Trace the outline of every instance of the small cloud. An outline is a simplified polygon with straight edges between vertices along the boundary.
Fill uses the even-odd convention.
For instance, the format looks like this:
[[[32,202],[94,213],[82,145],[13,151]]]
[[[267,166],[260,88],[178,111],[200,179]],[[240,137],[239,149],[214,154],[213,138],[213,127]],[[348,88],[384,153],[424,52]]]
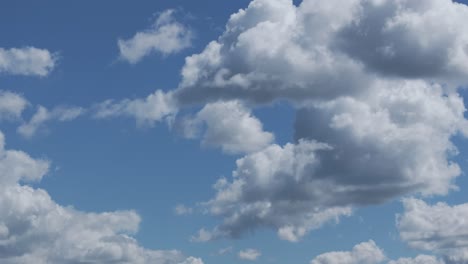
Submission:
[[[247,250],[242,250],[238,253],[238,257],[243,260],[254,261],[258,259],[261,255],[261,252],[255,249],[245,249]]]

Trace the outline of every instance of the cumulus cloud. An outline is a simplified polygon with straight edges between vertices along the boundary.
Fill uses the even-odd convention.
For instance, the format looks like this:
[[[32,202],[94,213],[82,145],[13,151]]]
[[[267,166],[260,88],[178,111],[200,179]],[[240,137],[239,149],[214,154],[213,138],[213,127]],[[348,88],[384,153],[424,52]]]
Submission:
[[[468,216],[468,204],[463,204],[450,206],[445,203],[438,203],[433,205],[429,205],[422,200],[414,199],[406,199],[403,201],[405,212],[397,218],[397,224],[400,234],[401,239],[406,242],[412,247],[418,249],[435,252],[444,255],[444,259],[446,263],[451,264],[468,263],[468,224],[466,220]]]
[[[269,145],[274,139],[273,133],[263,131],[262,123],[252,115],[250,111],[243,104],[238,101],[231,101],[227,102],[219,102],[207,104],[194,118],[184,119],[182,125],[186,137],[196,137],[200,130],[203,130],[203,125],[205,126],[202,138],[202,145],[210,147],[220,147],[226,153],[234,154],[239,153],[247,153],[260,150]]]
[[[382,249],[378,247],[373,240],[368,240],[370,241],[361,243],[353,247],[352,251],[341,251],[329,252],[322,254],[311,260],[310,264],[381,264],[385,263],[390,264],[445,264],[445,262],[433,256],[425,255],[419,255],[414,258],[401,258],[397,260],[392,260],[388,261]]]
[[[243,250],[239,251],[238,256],[239,258],[243,260],[254,261],[258,259],[261,255],[261,252],[255,249],[245,249],[247,250]]]
[[[136,263],[147,264],[151,263],[172,264],[203,264],[200,259],[191,257],[186,259],[179,251],[173,250],[166,251],[143,249],[131,235],[137,232],[140,218],[134,211],[121,211],[101,213],[88,213],[76,210],[71,207],[64,207],[54,202],[45,190],[33,188],[22,183],[40,180],[48,171],[50,164],[48,160],[35,159],[22,151],[10,150],[5,149],[4,135],[0,131],[0,259],[2,263],[18,264],[23,263],[37,263],[41,264],[50,263]]]
[[[158,52],[164,55],[176,53],[191,46],[193,35],[192,31],[187,27],[176,20],[174,16],[175,10],[166,10],[157,17],[150,29],[141,32],[137,32],[132,38],[126,40],[122,39],[117,40],[121,58],[132,64],[137,63],[145,57],[155,52]]]
[[[94,106],[94,116],[99,119],[124,116],[125,117],[134,117],[139,125],[154,125],[155,122],[165,119],[170,119],[178,112],[178,106],[176,101],[173,97],[171,92],[165,93],[158,89],[156,92],[143,99],[126,99],[116,102],[112,100],[108,100]]]
[[[465,25],[468,7],[448,0],[374,0],[330,1],[304,0],[297,6],[290,0],[252,0],[249,6],[230,16],[223,35],[208,44],[202,52],[188,57],[182,70],[182,79],[177,89],[167,93],[159,91],[147,98],[104,104],[100,116],[132,116],[139,120],[155,122],[174,115],[182,107],[204,105],[201,111],[185,121],[185,135],[202,138],[202,144],[217,146],[226,152],[246,152],[246,156],[237,160],[237,166],[230,179],[221,179],[215,185],[216,196],[203,204],[211,214],[220,218],[222,223],[210,230],[201,229],[194,241],[204,241],[222,237],[236,237],[259,228],[274,228],[282,239],[296,241],[312,230],[351,213],[354,207],[383,203],[404,195],[445,195],[457,188],[453,182],[462,172],[453,159],[458,150],[451,140],[456,135],[468,135],[468,126],[464,117],[465,105],[456,88],[467,85],[468,67],[468,32]],[[294,141],[282,146],[272,143],[274,137],[263,131],[260,121],[247,110],[231,111],[236,104],[256,107],[278,100],[287,101],[297,108]],[[253,149],[245,149],[245,141],[238,141],[234,135],[256,135]],[[249,126],[247,130],[228,121],[235,115]]]
[[[24,48],[14,48],[8,49],[0,48],[0,73],[10,74],[15,75],[38,76],[46,76],[54,69],[58,56],[44,49],[40,49],[33,47],[26,47]]]
[[[0,120],[5,119],[19,119],[24,110],[29,104],[27,100],[22,96],[18,94],[12,92],[0,90]]]
[[[309,264],[375,264],[382,263],[386,258],[384,252],[376,245],[374,241],[370,240],[370,241],[359,244],[353,247],[354,248],[350,251],[330,252],[322,254],[313,259]]]
[[[29,138],[35,135],[35,134],[40,128],[44,126],[44,123],[51,121],[67,122],[75,119],[84,113],[86,111],[80,107],[68,107],[62,106],[56,107],[50,110],[42,106],[38,106],[36,113],[32,116],[30,120],[18,127],[17,131],[23,136]]]
[[[414,258],[401,258],[395,261],[391,261],[387,264],[445,264],[445,262],[433,256],[424,255],[420,255]]]

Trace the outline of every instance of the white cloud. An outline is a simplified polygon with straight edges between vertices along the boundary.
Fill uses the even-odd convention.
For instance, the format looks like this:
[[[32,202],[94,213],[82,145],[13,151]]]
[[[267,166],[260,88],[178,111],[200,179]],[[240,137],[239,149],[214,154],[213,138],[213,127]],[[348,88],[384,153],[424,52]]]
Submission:
[[[154,52],[158,52],[164,55],[176,53],[191,46],[192,36],[193,34],[189,28],[175,20],[174,15],[175,10],[166,10],[160,14],[154,22],[151,28],[141,32],[137,32],[132,38],[127,40],[121,39],[118,40],[118,45],[120,52],[120,57],[132,64],[135,64],[147,56]]]
[[[27,100],[22,96],[13,92],[5,91],[0,90],[0,120],[5,119],[20,119],[22,114],[24,110],[29,104]]]
[[[248,153],[260,150],[269,145],[274,139],[273,133],[263,131],[262,123],[252,115],[250,111],[241,103],[237,101],[223,102],[209,103],[192,119],[185,119],[182,124],[185,134],[189,137],[196,136],[200,130],[205,130],[202,137],[202,145],[210,147],[220,147],[226,153],[234,154],[241,153]],[[202,128],[205,124],[205,129]]]
[[[10,74],[15,75],[25,75],[30,76],[34,75],[39,76],[45,76],[49,74],[54,68],[57,60],[57,55],[51,53],[47,50],[43,49],[39,49],[34,47],[26,47],[24,48],[14,48],[8,49],[0,48],[0,73]]]
[[[129,117],[134,117],[139,125],[154,125],[154,123],[163,119],[171,119],[178,111],[177,101],[173,97],[172,93],[165,93],[158,89],[156,92],[143,99],[132,99],[134,100],[127,99],[117,102],[109,100],[99,104],[94,107],[95,117],[100,119],[120,116]]]
[[[46,122],[53,121],[57,121],[64,122],[74,120],[85,112],[84,108],[76,107],[66,107],[62,106],[56,107],[50,111],[42,106],[38,106],[36,113],[32,116],[30,120],[18,127],[17,131],[23,136],[29,138],[35,135],[35,134]]]
[[[433,256],[423,255],[418,255],[417,257],[413,258],[401,258],[395,261],[391,261],[387,264],[445,264],[444,261],[440,260]]]
[[[444,255],[444,259],[447,264],[468,263],[468,223],[466,220],[468,217],[468,204],[463,204],[452,206],[442,203],[438,203],[434,205],[429,205],[422,200],[414,199],[405,199],[403,202],[405,210],[404,214],[398,217],[397,224],[402,240],[407,242],[412,247],[418,249],[435,252]]]
[[[170,251],[152,250],[142,248],[131,235],[138,231],[140,218],[134,211],[121,211],[101,213],[88,213],[76,210],[71,207],[63,207],[54,202],[45,190],[33,188],[19,183],[29,181],[39,181],[48,171],[49,161],[34,159],[24,152],[5,149],[4,135],[0,131],[0,262],[8,264],[35,263],[41,264],[84,263],[173,264],[202,264],[202,260],[192,257],[186,258],[178,251],[174,250]]]
[[[359,244],[353,247],[352,251],[344,251],[330,252],[322,254],[313,259],[309,264],[378,264],[383,262],[386,258],[384,252],[376,245],[374,241],[370,240],[370,241]]]
[[[258,259],[261,255],[261,252],[255,249],[247,249],[239,251],[238,256],[240,259],[245,260],[254,261]]]

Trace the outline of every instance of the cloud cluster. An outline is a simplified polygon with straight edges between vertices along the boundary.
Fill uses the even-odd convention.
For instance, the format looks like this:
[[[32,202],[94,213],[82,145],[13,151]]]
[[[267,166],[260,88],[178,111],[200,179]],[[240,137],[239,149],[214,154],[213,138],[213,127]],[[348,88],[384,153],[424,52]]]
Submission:
[[[70,207],[64,207],[54,202],[45,190],[33,188],[23,184],[29,182],[38,181],[47,173],[51,163],[47,160],[35,159],[22,151],[6,150],[4,135],[0,131],[0,259],[2,263],[18,264],[23,263],[36,263],[40,264],[53,263],[135,263],[147,264],[151,263],[172,264],[202,264],[202,260],[192,257],[186,258],[178,251],[147,250],[141,247],[131,235],[137,232],[140,218],[134,211],[123,211],[100,213],[88,213],[76,210]]]
[[[313,259],[309,264],[379,264],[383,263],[392,264],[444,264],[444,262],[433,256],[423,255],[419,255],[414,258],[402,258],[395,260],[388,261],[382,249],[378,247],[374,241],[370,240],[370,241],[361,243],[353,247],[352,251],[344,251],[328,252],[320,255]]]
[[[426,25],[429,19],[439,18],[452,28],[461,28],[468,7],[445,0],[420,1],[377,1],[365,0],[347,1],[344,9],[342,1],[323,1],[305,0],[298,7],[288,0],[253,0],[248,7],[231,16],[224,34],[216,41],[210,43],[202,53],[188,57],[182,72],[183,81],[174,94],[180,105],[233,99],[248,101],[253,104],[286,99],[299,108],[295,126],[295,142],[280,146],[274,144],[239,159],[231,180],[221,179],[215,186],[216,196],[205,204],[210,213],[221,218],[223,222],[211,231],[203,230],[203,238],[236,237],[261,227],[275,228],[282,239],[296,241],[310,231],[351,212],[353,207],[382,203],[406,194],[443,195],[456,188],[454,181],[461,173],[459,166],[451,160],[458,152],[450,139],[456,134],[467,134],[468,124],[464,118],[465,108],[462,97],[456,91],[456,86],[465,84],[466,60],[459,60],[455,53],[464,58],[468,41],[468,32],[464,31],[452,34],[436,26],[437,31],[427,35]],[[411,61],[429,65],[413,65],[418,69],[404,74],[395,68]],[[425,56],[437,62],[437,67],[420,58]],[[441,10],[451,11],[452,17],[447,17]],[[361,45],[367,48],[356,50]]]
[[[40,49],[33,47],[27,47],[23,48],[14,48],[8,49],[0,48],[0,73],[10,74],[15,75],[38,76],[42,77],[48,75],[54,68],[56,64],[57,59],[57,55],[54,54],[44,49]]]
[[[444,203],[438,203],[434,205],[429,205],[422,200],[414,199],[406,199],[403,201],[405,212],[398,217],[398,227],[402,240],[407,242],[412,247],[418,249],[435,252],[444,255],[445,262],[449,264],[468,263],[468,224],[466,220],[468,216],[468,204],[462,204],[454,206],[450,206]]]
[[[186,48],[190,47],[193,36],[191,30],[184,25],[176,21],[174,16],[175,10],[166,10],[157,17],[150,29],[141,32],[137,32],[132,38],[126,40],[122,39],[117,40],[121,58],[132,64],[137,63],[145,57],[155,52],[158,52],[164,55],[176,53]]]

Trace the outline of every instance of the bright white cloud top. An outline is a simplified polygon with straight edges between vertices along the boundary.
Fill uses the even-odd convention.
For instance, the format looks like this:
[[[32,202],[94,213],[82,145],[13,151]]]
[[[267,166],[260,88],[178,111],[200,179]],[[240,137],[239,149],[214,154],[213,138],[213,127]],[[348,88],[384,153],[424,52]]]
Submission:
[[[184,49],[190,47],[193,36],[192,31],[186,26],[177,21],[174,16],[175,10],[166,10],[156,18],[151,28],[141,32],[137,32],[132,38],[126,40],[122,39],[118,39],[118,45],[120,52],[120,57],[130,63],[135,64],[151,54],[157,52],[163,55],[168,55],[179,52]]]
[[[255,261],[256,260],[261,256],[261,252],[255,249],[245,249],[247,250],[243,250],[239,251],[238,256],[241,260]]]
[[[43,77],[48,75],[55,67],[58,56],[45,49],[41,49],[33,47],[26,47],[24,48],[12,48],[8,49],[0,48],[0,74],[26,75],[27,76],[39,76]]]
[[[7,119],[19,119],[24,110],[29,104],[27,100],[22,96],[13,92],[0,90],[0,120]]]

